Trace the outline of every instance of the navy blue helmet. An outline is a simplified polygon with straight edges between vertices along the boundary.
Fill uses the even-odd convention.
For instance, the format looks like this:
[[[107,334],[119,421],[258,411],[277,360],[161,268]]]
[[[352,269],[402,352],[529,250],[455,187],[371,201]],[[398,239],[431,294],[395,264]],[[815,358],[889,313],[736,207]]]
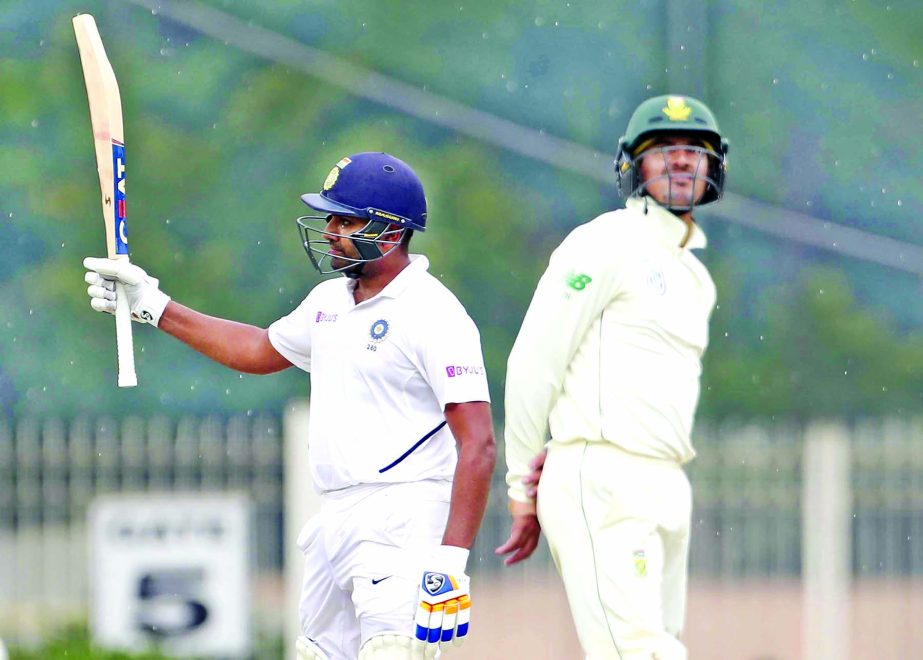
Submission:
[[[423,187],[418,177],[408,165],[396,157],[380,152],[365,152],[348,156],[340,160],[328,174],[320,193],[303,194],[300,198],[311,208],[324,214],[320,216],[304,216],[297,219],[304,247],[314,266],[322,273],[343,272],[348,275],[358,276],[363,264],[383,257],[382,246],[399,244],[407,231],[425,231],[427,208]],[[343,266],[333,267],[327,237],[332,235],[325,230],[326,221],[333,215],[366,219],[366,225],[348,236],[358,251],[359,259],[337,255],[338,260],[347,262]]]

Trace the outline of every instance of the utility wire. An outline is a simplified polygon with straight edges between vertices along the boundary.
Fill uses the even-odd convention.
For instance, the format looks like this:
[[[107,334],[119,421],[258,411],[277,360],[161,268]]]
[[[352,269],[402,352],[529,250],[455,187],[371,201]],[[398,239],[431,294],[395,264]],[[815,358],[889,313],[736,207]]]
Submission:
[[[468,106],[353,63],[198,2],[174,0],[126,0],[225,43],[267,60],[283,64],[397,111],[466,135],[511,152],[606,183],[614,183],[613,156]],[[747,227],[772,236],[923,276],[923,246],[870,233],[762,202],[733,193],[726,193],[721,203],[703,210],[708,216]]]

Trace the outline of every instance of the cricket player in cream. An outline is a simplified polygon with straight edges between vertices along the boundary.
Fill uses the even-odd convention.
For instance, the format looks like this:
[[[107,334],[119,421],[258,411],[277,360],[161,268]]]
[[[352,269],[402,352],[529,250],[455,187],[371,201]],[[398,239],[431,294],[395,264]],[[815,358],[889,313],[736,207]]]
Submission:
[[[710,110],[701,101],[681,96],[663,96],[645,100],[634,112],[619,146],[616,170],[626,208],[604,214],[572,231],[554,252],[533,298],[508,361],[505,400],[505,443],[512,528],[509,540],[496,550],[512,565],[533,553],[543,529],[561,577],[581,644],[589,660],[681,660],[687,653],[679,638],[684,618],[692,493],[682,466],[696,456],[689,437],[699,396],[701,359],[708,343],[708,320],[717,300],[713,281],[693,251],[706,247],[706,237],[692,216],[695,208],[718,200],[723,193],[727,145]]]
[[[302,200],[318,214],[297,219],[304,247],[318,271],[345,275],[318,284],[297,308],[265,329],[207,316],[171,301],[139,267],[108,259],[86,259],[92,308],[111,313],[115,308],[114,281],[122,282],[135,319],[149,322],[224,365],[249,373],[272,373],[293,366],[311,374],[310,448],[311,480],[322,496],[321,510],[302,530],[297,541],[306,558],[300,612],[303,633],[295,643],[299,660],[400,660],[431,657],[468,635],[471,602],[465,565],[485,509],[495,454],[487,380],[477,328],[455,296],[428,272],[428,259],[408,252],[412,233],[426,229],[427,209],[422,184],[408,164],[388,154],[366,152],[342,158],[330,172],[319,193],[302,195]]]

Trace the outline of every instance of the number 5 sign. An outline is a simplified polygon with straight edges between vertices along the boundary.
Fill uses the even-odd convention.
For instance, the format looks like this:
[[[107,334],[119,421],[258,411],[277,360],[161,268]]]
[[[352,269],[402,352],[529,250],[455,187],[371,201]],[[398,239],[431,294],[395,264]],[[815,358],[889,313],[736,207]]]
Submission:
[[[221,494],[147,494],[107,495],[96,498],[89,511],[91,612],[91,627],[95,643],[108,648],[139,650],[154,644],[168,654],[243,657],[250,653],[250,594],[249,590],[250,508],[246,496]]]

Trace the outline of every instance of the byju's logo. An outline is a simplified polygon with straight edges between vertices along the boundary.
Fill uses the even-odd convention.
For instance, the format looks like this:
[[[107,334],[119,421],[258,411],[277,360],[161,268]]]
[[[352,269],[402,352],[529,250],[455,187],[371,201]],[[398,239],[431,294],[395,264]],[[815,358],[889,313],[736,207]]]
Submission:
[[[315,318],[315,323],[332,322],[336,322],[338,314],[330,314],[318,311]]]
[[[449,378],[453,378],[458,376],[473,375],[485,375],[485,366],[471,366],[451,365],[446,367],[446,373]]]

